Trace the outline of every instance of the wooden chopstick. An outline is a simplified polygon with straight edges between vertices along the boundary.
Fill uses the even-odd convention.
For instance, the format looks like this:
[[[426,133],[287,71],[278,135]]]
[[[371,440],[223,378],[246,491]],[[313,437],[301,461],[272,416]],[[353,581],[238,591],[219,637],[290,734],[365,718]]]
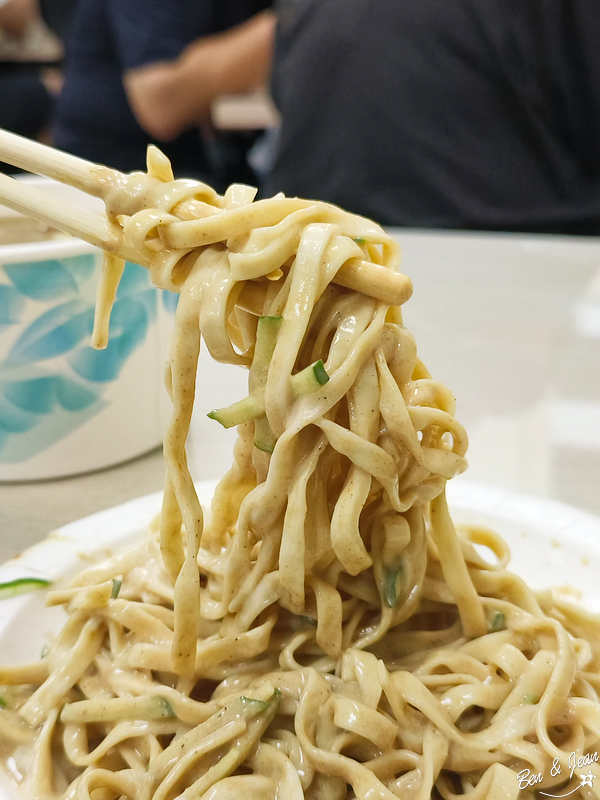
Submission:
[[[27,184],[0,173],[0,203],[127,260],[150,266],[150,253],[147,258],[125,245],[116,226],[103,217],[47,194]],[[0,129],[0,160],[33,173],[44,176],[74,187],[88,194],[104,199],[107,188],[107,175],[111,175],[116,182],[125,177],[122,173]],[[412,293],[412,283],[407,276],[359,259],[352,259],[344,264],[333,279],[335,283],[392,305],[401,305],[409,299]],[[172,211],[183,220],[206,216],[206,204],[192,199],[183,202]],[[221,211],[215,208],[215,215]]]
[[[21,136],[9,132],[0,128],[0,159],[16,167],[38,175],[48,177],[79,189],[84,192],[99,197],[102,188],[94,171],[97,166],[91,162]]]
[[[11,209],[40,221],[102,249],[130,261],[140,263],[140,256],[137,251],[126,246],[121,237],[113,233],[113,229],[106,218],[56,197],[16,179],[0,173],[0,202]],[[149,260],[141,265],[149,266]]]

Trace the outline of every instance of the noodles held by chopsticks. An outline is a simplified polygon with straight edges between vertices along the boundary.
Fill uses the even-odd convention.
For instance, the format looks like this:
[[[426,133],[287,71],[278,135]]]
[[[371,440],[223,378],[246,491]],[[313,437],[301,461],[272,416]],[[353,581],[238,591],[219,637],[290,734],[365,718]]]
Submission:
[[[593,756],[600,744],[600,644],[597,621],[546,594],[536,597],[507,567],[508,549],[495,533],[474,529],[454,530],[444,498],[445,482],[466,468],[467,435],[454,417],[454,397],[422,366],[398,308],[332,282],[341,267],[356,258],[395,271],[400,257],[394,240],[373,223],[326,204],[279,197],[254,202],[254,189],[233,185],[222,198],[201,183],[174,180],[162,154],[150,152],[149,175],[130,175],[125,185],[106,184],[107,213],[129,246],[150,259],[153,282],[180,294],[166,380],[175,410],[164,442],[167,473],[160,530],[48,594],[49,603],[66,605],[69,620],[39,664],[0,668],[0,756],[26,798],[184,800],[345,800],[533,798],[538,791],[584,798],[600,797],[600,786],[578,785],[583,772],[597,774]],[[201,336],[214,359],[249,368],[249,397],[211,414],[221,425],[239,425],[233,465],[218,486],[206,521],[187,467],[185,443],[192,412]],[[103,331],[122,265],[113,259],[106,265],[96,330]]]

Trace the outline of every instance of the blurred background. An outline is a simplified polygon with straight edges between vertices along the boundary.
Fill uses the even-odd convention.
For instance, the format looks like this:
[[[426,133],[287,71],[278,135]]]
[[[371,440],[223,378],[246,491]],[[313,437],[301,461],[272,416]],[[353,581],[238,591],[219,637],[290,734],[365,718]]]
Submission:
[[[221,191],[232,181],[256,184],[262,197],[279,192],[329,201],[377,220],[398,237],[403,249],[403,270],[411,276],[416,290],[403,315],[431,372],[450,386],[457,398],[457,415],[470,432],[469,473],[461,478],[564,501],[600,515],[600,54],[600,13],[595,0],[451,0],[105,0],[0,0],[0,126],[125,171],[144,169],[147,145],[154,142],[171,158],[176,175],[206,180]],[[0,560],[61,524],[163,486],[159,443],[167,406],[159,382],[175,303],[152,289],[133,264],[122,298],[123,318],[107,364],[89,365],[82,355],[93,298],[89,286],[98,254],[7,216],[0,254]],[[188,447],[195,479],[219,477],[230,464],[233,435],[205,417],[212,408],[226,405],[245,393],[245,375],[215,364],[203,353],[199,370],[197,408]],[[81,455],[90,453],[81,436],[98,438],[99,425],[119,433],[113,446],[106,436],[101,464]],[[74,422],[59,442],[55,413]],[[128,380],[145,391],[131,392]]]

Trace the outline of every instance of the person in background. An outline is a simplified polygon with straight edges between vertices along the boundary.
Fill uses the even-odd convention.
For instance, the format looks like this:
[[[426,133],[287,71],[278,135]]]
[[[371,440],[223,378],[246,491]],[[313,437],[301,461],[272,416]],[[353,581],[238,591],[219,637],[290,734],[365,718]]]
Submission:
[[[58,106],[54,142],[57,147],[91,160],[125,171],[145,169],[146,151],[150,143],[157,144],[171,160],[175,174],[216,182],[211,166],[208,148],[210,137],[210,106],[215,97],[227,93],[244,93],[267,81],[270,67],[275,18],[268,10],[270,0],[103,0],[79,0],[68,40],[64,85]]]
[[[600,11],[597,0],[345,0],[281,0],[271,88],[282,120],[274,163],[264,191],[325,199],[393,226],[404,226],[588,234],[600,234]]]
[[[0,0],[0,25],[4,34],[21,38],[36,17],[37,11],[35,0]]]

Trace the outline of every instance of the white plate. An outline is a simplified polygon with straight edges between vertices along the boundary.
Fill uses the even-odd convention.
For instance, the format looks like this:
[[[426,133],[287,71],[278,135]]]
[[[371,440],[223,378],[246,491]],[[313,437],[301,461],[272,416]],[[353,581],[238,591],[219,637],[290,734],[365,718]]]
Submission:
[[[560,503],[524,495],[520,495],[461,480],[449,484],[448,492],[452,515],[456,522],[483,525],[494,529],[506,539],[512,552],[511,568],[536,589],[559,585],[571,598],[575,597],[589,609],[600,612],[600,592],[597,587],[600,570],[600,519]],[[160,491],[64,526],[18,557],[0,567],[0,582],[22,577],[42,577],[54,581],[72,574],[94,561],[104,558],[142,535],[146,527],[160,508],[161,495]],[[49,633],[58,629],[65,618],[61,608],[45,609],[43,591],[34,593],[0,601],[0,658],[3,663],[15,663],[37,659]],[[197,485],[202,504],[209,505],[216,482],[208,481]],[[19,800],[12,788],[0,773],[0,800]]]

